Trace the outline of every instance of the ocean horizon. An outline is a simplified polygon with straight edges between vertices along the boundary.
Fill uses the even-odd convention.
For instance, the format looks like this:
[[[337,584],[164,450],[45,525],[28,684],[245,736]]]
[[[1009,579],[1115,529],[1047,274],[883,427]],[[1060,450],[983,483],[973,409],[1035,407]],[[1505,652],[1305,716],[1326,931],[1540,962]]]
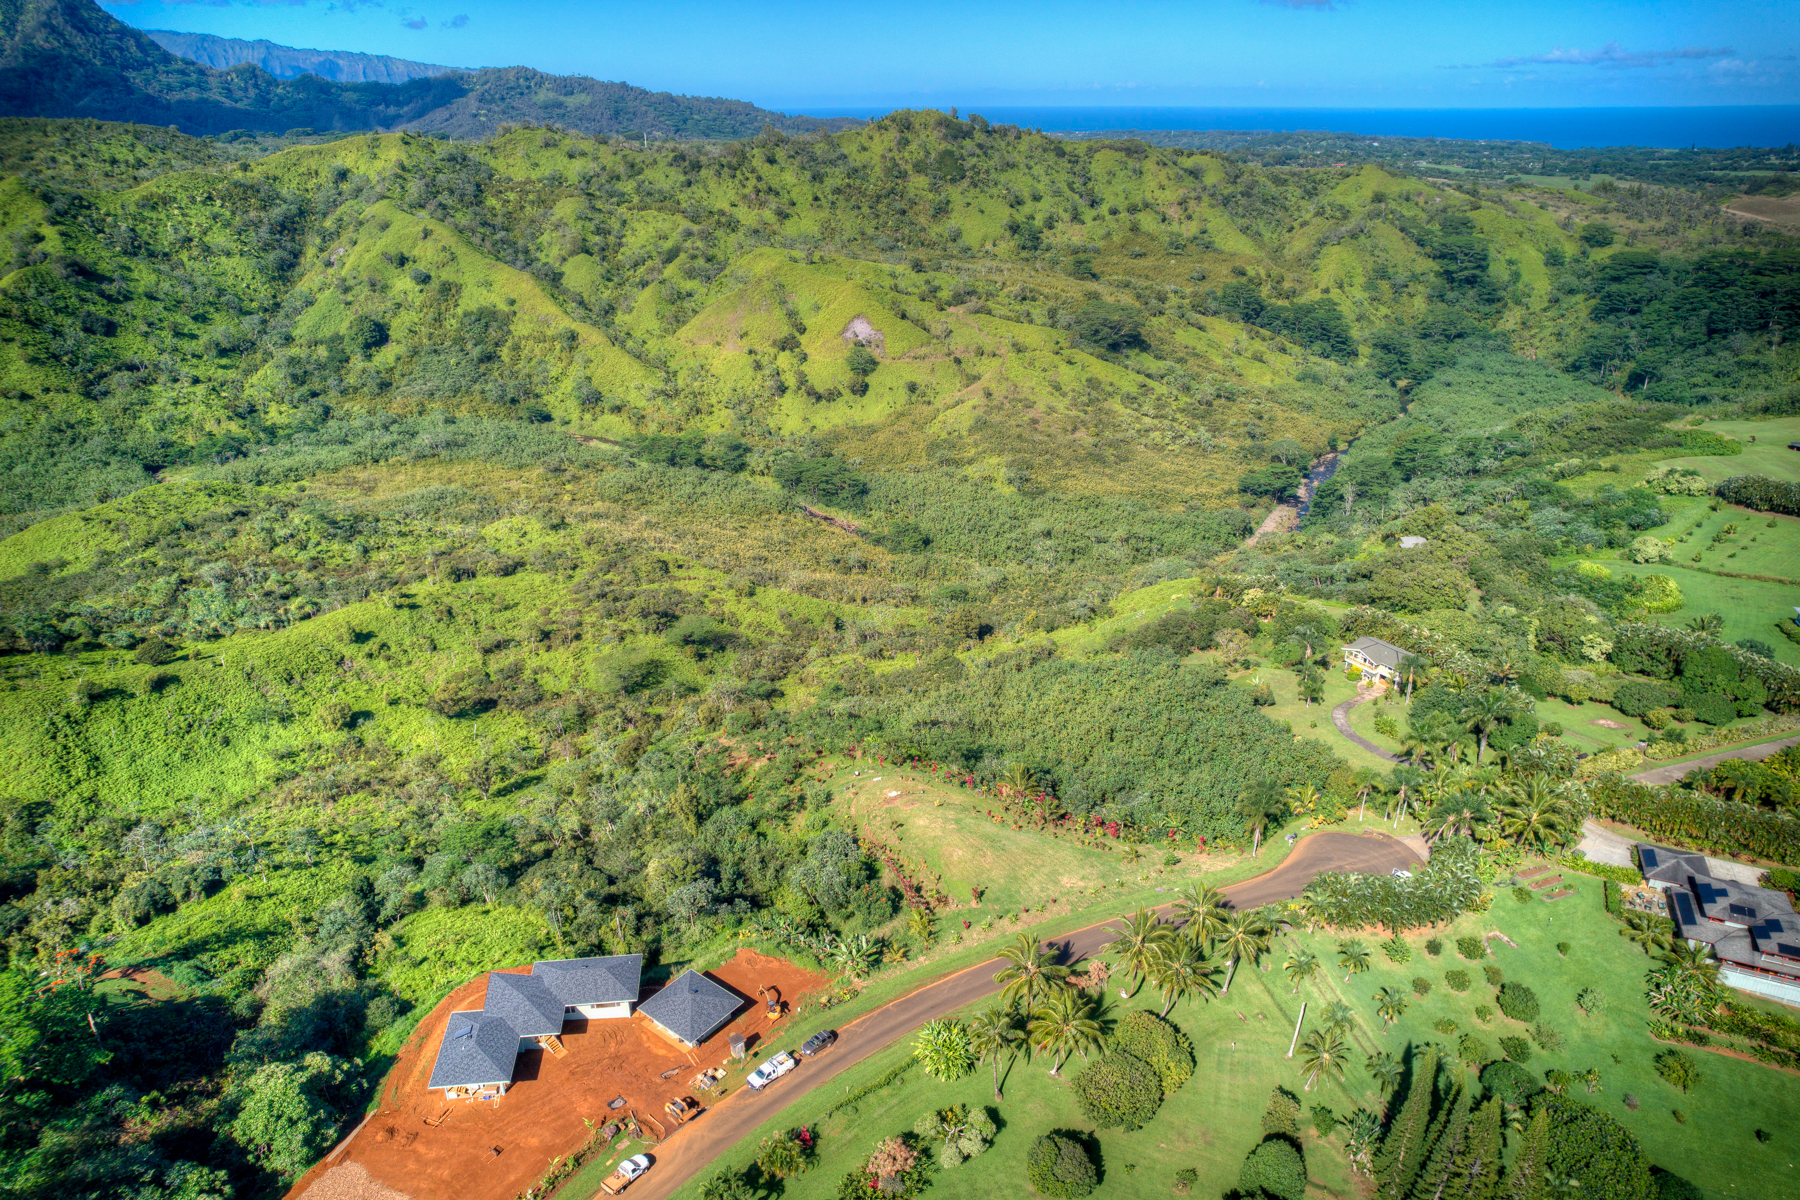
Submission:
[[[978,112],[990,121],[1051,131],[1092,132],[1111,130],[1215,130],[1320,131],[1366,135],[1539,142],[1561,149],[1631,146],[1662,148],[1784,147],[1800,142],[1800,105],[1665,107],[1483,109],[1269,108],[1147,106],[1018,106],[973,104],[960,106],[964,116]],[[796,110],[800,115],[876,118],[906,105],[809,107]]]

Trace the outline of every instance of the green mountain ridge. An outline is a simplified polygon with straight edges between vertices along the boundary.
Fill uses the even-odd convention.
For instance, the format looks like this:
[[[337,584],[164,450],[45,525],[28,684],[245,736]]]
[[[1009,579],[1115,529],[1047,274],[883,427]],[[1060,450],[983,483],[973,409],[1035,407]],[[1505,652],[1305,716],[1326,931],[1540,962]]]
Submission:
[[[417,129],[464,137],[485,136],[507,122],[557,121],[592,135],[651,135],[667,138],[727,138],[748,136],[767,124],[794,132],[844,127],[856,122],[784,116],[741,101],[677,96],[573,76],[552,76],[523,67],[436,75],[399,84],[333,82],[311,74],[280,80],[249,63],[221,72],[170,54],[145,34],[118,21],[89,0],[5,0],[0,5],[0,115],[30,117],[80,117],[171,126],[197,136],[242,131]]]

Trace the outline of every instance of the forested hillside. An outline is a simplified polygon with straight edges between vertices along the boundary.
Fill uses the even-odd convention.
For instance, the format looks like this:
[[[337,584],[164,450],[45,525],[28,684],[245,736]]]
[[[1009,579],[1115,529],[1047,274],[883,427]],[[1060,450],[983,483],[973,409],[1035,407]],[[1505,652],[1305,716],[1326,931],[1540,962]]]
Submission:
[[[1297,817],[1328,824],[1383,786],[1433,835],[1555,847],[1591,812],[1651,802],[1573,781],[1578,747],[1540,704],[1613,702],[1680,739],[1800,706],[1790,646],[1656,624],[1683,601],[1659,572],[1709,498],[1660,458],[1731,458],[1746,447],[1702,418],[1793,413],[1800,296],[1793,245],[1677,190],[1452,189],[1366,167],[1266,170],[1211,152],[1063,140],[927,111],[840,133],[647,147],[533,125],[480,142],[366,133],[259,157],[244,145],[88,120],[13,120],[1,128],[0,489],[0,846],[2,1188],[26,1197],[272,1195],[336,1141],[421,1015],[477,972],[553,953],[645,952],[653,973],[753,939],[859,979],[932,945],[931,900],[860,843],[830,780],[847,755],[918,758],[988,790],[1022,828],[1096,841],[1243,848]],[[1378,777],[1311,703],[1340,684],[1339,641],[1370,632],[1409,649],[1407,765]],[[1792,862],[1788,790],[1762,785],[1680,811],[1730,804],[1765,855]],[[1243,542],[1319,458],[1343,454],[1298,531]],[[92,999],[106,966],[152,966],[179,994],[120,1010]]]
[[[555,76],[522,67],[412,77],[405,82],[339,82],[310,73],[277,77],[250,63],[219,71],[170,53],[149,36],[121,22],[89,0],[5,0],[0,3],[0,115],[11,117],[80,117],[173,126],[196,136],[405,128],[464,137],[489,136],[504,123],[553,120],[595,136],[654,136],[666,138],[742,138],[768,124],[793,132],[842,128],[858,122],[785,116],[733,99],[677,96],[579,76]]]

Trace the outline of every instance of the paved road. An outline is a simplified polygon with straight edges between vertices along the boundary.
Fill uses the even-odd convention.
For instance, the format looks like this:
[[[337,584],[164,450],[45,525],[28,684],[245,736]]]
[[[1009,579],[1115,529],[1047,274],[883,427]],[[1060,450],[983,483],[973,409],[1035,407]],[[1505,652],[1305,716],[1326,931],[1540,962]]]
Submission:
[[[654,1169],[630,1189],[631,1200],[664,1200],[790,1103],[829,1082],[845,1070],[898,1041],[929,1020],[946,1015],[1000,991],[992,976],[1004,965],[997,958],[935,981],[845,1025],[835,1047],[760,1093],[742,1087],[656,1150]],[[1421,859],[1402,843],[1385,835],[1326,832],[1304,837],[1278,869],[1223,889],[1232,907],[1249,908],[1298,896],[1315,876],[1325,870],[1381,873],[1418,864]],[[1107,926],[1099,923],[1044,943],[1060,950],[1068,963],[1093,954],[1113,939]]]
[[[1712,767],[1729,759],[1760,761],[1786,748],[1800,743],[1800,735],[1725,751],[1692,760],[1651,769],[1633,774],[1630,778],[1643,784],[1656,785],[1678,782],[1693,770]]]
[[[1332,723],[1344,737],[1361,747],[1389,761],[1397,763],[1403,761],[1400,757],[1381,748],[1353,731],[1350,726],[1348,714],[1351,709],[1376,697],[1379,693],[1372,692],[1361,694],[1334,707],[1331,714]]]

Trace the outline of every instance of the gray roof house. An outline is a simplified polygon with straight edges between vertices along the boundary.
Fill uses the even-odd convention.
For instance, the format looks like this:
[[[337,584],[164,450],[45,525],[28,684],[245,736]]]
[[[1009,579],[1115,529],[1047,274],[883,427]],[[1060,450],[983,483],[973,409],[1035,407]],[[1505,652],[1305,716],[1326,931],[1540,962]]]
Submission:
[[[1362,637],[1344,648],[1345,664],[1360,666],[1365,674],[1376,675],[1390,679],[1394,678],[1400,664],[1410,652],[1392,644],[1373,637]]]
[[[636,1002],[639,995],[642,965],[642,954],[538,962],[533,965],[533,976],[541,980],[568,1010],[598,1005]]]
[[[747,1000],[691,968],[640,1005],[639,1012],[684,1045],[694,1047],[725,1025]]]
[[[586,1019],[628,1016],[639,994],[642,955],[537,962],[529,973],[489,972],[483,1009],[451,1014],[428,1085],[457,1097],[492,1098],[509,1088],[517,1053],[542,1045],[562,1054],[557,1038],[568,1018]]]
[[[1670,914],[1682,938],[1710,946],[1721,964],[1721,979],[1735,987],[1791,1003],[1800,1003],[1800,919],[1785,893],[1711,876],[1704,855],[1638,843],[1639,864],[1647,882],[1667,893]]]
[[[496,1088],[503,1090],[510,1083],[520,1040],[519,1036],[504,1019],[478,1011],[452,1013],[447,1024],[445,1035],[431,1073],[428,1087],[432,1089],[466,1088],[471,1089]]]
[[[489,975],[483,1012],[506,1020],[521,1040],[530,1040],[560,1034],[564,1019],[564,1004],[552,992],[543,979],[533,974],[518,974],[494,972]]]

